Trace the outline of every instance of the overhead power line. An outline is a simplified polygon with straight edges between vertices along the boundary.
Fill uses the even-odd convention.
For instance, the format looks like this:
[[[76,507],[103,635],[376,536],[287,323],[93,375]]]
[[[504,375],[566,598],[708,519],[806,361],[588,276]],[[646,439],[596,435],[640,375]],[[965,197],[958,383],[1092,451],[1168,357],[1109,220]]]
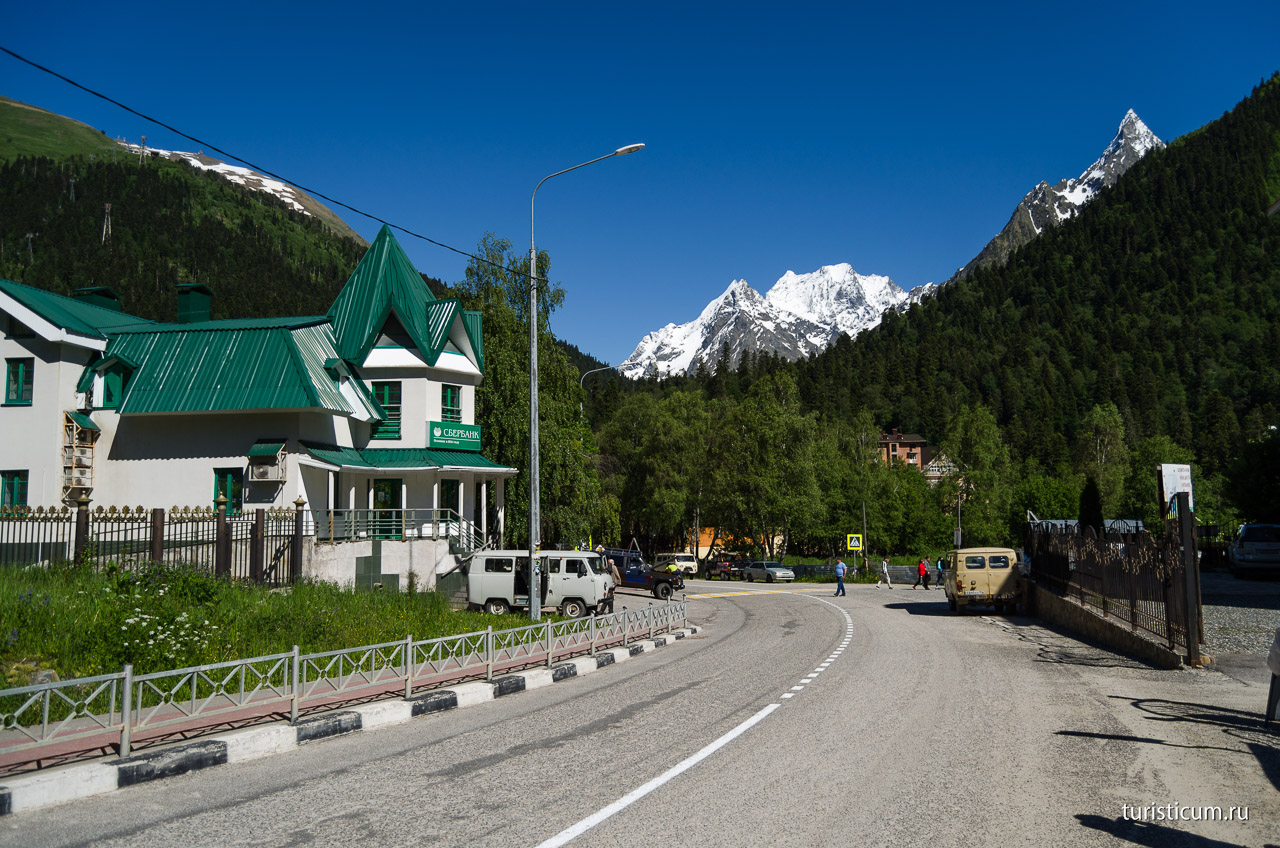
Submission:
[[[234,161],[240,162],[253,170],[297,188],[312,196],[392,228],[410,236],[484,264],[523,276],[528,275],[469,252],[436,240],[301,184],[183,131],[159,119],[139,111],[109,96],[84,85],[0,45],[0,50],[14,58],[40,71],[50,75],[93,96],[106,101],[134,115]]]

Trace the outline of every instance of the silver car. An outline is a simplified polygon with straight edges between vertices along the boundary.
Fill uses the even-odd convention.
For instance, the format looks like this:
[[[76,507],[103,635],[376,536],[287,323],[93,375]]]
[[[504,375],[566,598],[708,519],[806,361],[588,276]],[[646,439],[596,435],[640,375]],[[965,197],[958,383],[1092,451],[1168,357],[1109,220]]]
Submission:
[[[776,582],[792,581],[796,578],[794,572],[777,562],[765,561],[754,561],[744,567],[742,571],[743,577],[748,581],[759,579],[769,583]]]
[[[1267,572],[1280,570],[1280,525],[1268,524],[1250,524],[1241,526],[1228,552],[1230,570],[1237,575],[1252,572]]]

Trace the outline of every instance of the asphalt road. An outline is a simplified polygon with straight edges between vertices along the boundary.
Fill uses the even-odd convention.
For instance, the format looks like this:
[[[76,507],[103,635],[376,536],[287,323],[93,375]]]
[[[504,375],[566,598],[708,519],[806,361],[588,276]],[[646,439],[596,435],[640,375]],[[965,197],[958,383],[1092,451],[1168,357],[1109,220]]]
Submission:
[[[690,618],[704,633],[586,677],[383,730],[329,740],[260,761],[224,766],[69,804],[0,819],[0,845],[220,845],[713,846],[916,845],[1263,845],[1280,842],[1280,736],[1260,728],[1266,677],[1248,664],[1229,675],[1201,670],[1158,671],[1078,642],[1026,618],[948,614],[942,593],[852,586],[846,599],[812,586],[769,587],[692,582],[690,592],[743,592],[728,597],[692,597]],[[1123,805],[1247,806],[1248,822],[1127,822]]]

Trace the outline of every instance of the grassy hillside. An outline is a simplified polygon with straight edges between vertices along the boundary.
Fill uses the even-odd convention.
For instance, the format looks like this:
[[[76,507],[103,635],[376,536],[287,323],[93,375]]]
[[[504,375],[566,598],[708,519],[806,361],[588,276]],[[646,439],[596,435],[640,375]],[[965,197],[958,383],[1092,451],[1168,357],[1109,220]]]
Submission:
[[[118,150],[118,145],[100,131],[81,123],[20,102],[0,97],[0,160],[10,160],[20,155],[62,158],[73,156],[111,155]]]

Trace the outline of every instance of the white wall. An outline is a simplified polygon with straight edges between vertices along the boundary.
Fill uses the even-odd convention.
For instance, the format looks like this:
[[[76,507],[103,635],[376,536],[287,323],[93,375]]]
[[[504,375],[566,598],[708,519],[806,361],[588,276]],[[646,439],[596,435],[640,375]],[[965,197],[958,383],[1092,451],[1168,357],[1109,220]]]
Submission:
[[[420,540],[382,541],[381,546],[381,574],[398,574],[401,592],[405,589],[410,571],[416,575],[417,585],[423,591],[434,589],[438,567],[451,567],[454,563],[447,540]],[[313,544],[313,540],[307,539],[304,544],[312,546],[309,552],[304,552],[304,577],[349,586],[355,583],[355,558],[372,555],[372,541],[345,542],[336,544]]]
[[[64,343],[50,342],[40,338],[13,339],[0,335],[0,393],[6,389],[8,359],[33,358],[32,404],[28,406],[0,406],[0,471],[28,470],[28,505],[33,506],[61,506],[63,411],[75,409],[76,395],[75,386],[92,351]]]

